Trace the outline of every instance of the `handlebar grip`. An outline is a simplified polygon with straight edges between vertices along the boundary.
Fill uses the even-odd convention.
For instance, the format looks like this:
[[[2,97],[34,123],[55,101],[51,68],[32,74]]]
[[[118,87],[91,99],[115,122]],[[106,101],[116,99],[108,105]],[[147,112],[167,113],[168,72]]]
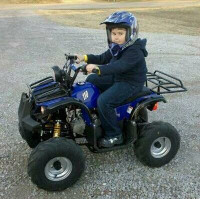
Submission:
[[[75,55],[71,55],[70,54],[69,59],[73,59],[76,60],[77,58],[77,56]]]
[[[86,69],[87,64],[83,64],[85,65],[80,66],[80,68],[84,75],[87,75],[88,73],[88,71]],[[99,72],[99,70],[98,69],[94,69],[93,68],[92,73],[94,73],[98,74]]]
[[[85,65],[80,66],[80,69],[83,73],[83,75],[88,75],[86,68],[87,64],[83,64]]]
[[[69,55],[65,54],[66,58],[69,60],[76,60],[77,58],[77,56],[75,55]]]
[[[98,74],[99,70],[98,69],[94,69],[93,68],[92,73],[94,73]]]
[[[86,68],[87,64],[83,64],[85,65],[81,65],[80,68],[82,72],[87,72]]]

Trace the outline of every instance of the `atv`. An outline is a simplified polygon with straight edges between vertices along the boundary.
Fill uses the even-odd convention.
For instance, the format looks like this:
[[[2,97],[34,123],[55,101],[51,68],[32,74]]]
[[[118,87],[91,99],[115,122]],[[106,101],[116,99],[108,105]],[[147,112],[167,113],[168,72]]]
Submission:
[[[130,146],[134,146],[135,155],[143,164],[152,167],[160,167],[170,162],[177,153],[180,146],[180,136],[176,129],[171,124],[161,121],[148,122],[148,111],[152,111],[156,110],[158,106],[158,102],[162,102],[166,103],[166,99],[160,94],[183,92],[187,90],[183,85],[182,81],[172,76],[160,71],[156,71],[152,73],[148,72],[146,84],[141,92],[131,97],[122,105],[116,108],[116,114],[123,133],[124,142],[120,145],[109,148],[101,148],[98,144],[98,140],[104,136],[104,131],[101,126],[101,121],[99,120],[97,108],[97,101],[100,91],[96,86],[84,81],[76,82],[75,81],[80,71],[86,74],[86,65],[77,66],[75,65],[77,57],[73,55],[66,55],[66,62],[62,70],[57,66],[52,67],[55,74],[28,85],[29,93],[22,93],[21,99],[18,111],[19,123],[19,131],[22,137],[33,150],[30,155],[28,162],[28,174],[31,178],[32,182],[40,188],[51,191],[56,191],[63,190],[73,185],[80,177],[84,170],[85,164],[84,155],[80,145],[86,145],[91,152],[100,153],[118,149],[122,149]],[[98,71],[93,70],[94,73]]]

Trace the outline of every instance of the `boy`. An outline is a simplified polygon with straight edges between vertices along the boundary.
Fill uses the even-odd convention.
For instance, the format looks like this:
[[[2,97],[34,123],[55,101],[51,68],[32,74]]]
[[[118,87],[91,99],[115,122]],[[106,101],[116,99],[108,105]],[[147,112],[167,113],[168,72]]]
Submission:
[[[102,24],[106,24],[107,37],[109,49],[104,53],[100,55],[77,55],[77,64],[84,60],[87,64],[86,69],[91,74],[93,69],[97,69],[98,73],[89,75],[86,81],[87,81],[97,86],[102,92],[98,99],[97,104],[98,111],[102,126],[105,131],[105,137],[99,140],[100,147],[112,147],[115,145],[123,143],[123,138],[121,130],[118,124],[115,108],[121,105],[130,97],[141,91],[143,88],[146,77],[147,70],[146,65],[145,58],[148,54],[145,48],[146,44],[146,39],[142,40],[138,38],[138,25],[136,17],[131,13],[122,11],[124,12],[116,12],[110,15]]]

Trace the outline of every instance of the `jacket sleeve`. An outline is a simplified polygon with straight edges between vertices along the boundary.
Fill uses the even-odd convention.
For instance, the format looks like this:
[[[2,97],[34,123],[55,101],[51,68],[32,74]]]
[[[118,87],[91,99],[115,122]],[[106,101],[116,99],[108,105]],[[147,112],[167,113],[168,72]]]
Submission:
[[[87,55],[88,59],[87,63],[90,64],[96,64],[101,65],[109,63],[112,58],[112,56],[109,49],[108,51],[107,49],[107,51],[100,55],[95,55],[91,54]]]
[[[131,69],[136,66],[139,61],[141,60],[142,56],[141,52],[140,51],[135,49],[131,49],[123,53],[121,57],[117,60],[111,63],[106,64],[99,66],[101,76],[102,75],[107,75],[114,74],[118,74],[127,72]]]

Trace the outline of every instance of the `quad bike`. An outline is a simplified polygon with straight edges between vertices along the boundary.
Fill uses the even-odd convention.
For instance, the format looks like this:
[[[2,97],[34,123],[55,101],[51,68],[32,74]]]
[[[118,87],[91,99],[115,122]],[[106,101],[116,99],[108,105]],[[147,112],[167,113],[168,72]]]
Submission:
[[[88,82],[74,82],[79,72],[85,72],[85,66],[75,66],[76,56],[66,55],[66,62],[62,70],[57,66],[52,67],[54,71],[54,75],[28,85],[29,93],[22,93],[21,99],[18,111],[19,123],[19,131],[22,137],[33,150],[28,161],[28,173],[32,181],[39,187],[51,191],[55,191],[62,190],[73,185],[79,178],[84,171],[85,163],[84,155],[80,145],[86,145],[90,151],[98,153],[125,148],[134,145],[136,157],[145,165],[152,167],[160,167],[168,163],[176,154],[180,145],[180,137],[178,132],[171,124],[162,121],[148,122],[148,111],[156,110],[159,102],[167,103],[165,99],[161,94],[187,91],[180,80],[174,77],[160,71],[147,74],[147,80],[143,91],[131,97],[122,105],[116,108],[116,114],[123,133],[124,142],[111,148],[102,148],[98,146],[98,140],[104,136],[104,130],[102,129],[97,110],[97,100],[100,93],[99,89],[95,86]]]

